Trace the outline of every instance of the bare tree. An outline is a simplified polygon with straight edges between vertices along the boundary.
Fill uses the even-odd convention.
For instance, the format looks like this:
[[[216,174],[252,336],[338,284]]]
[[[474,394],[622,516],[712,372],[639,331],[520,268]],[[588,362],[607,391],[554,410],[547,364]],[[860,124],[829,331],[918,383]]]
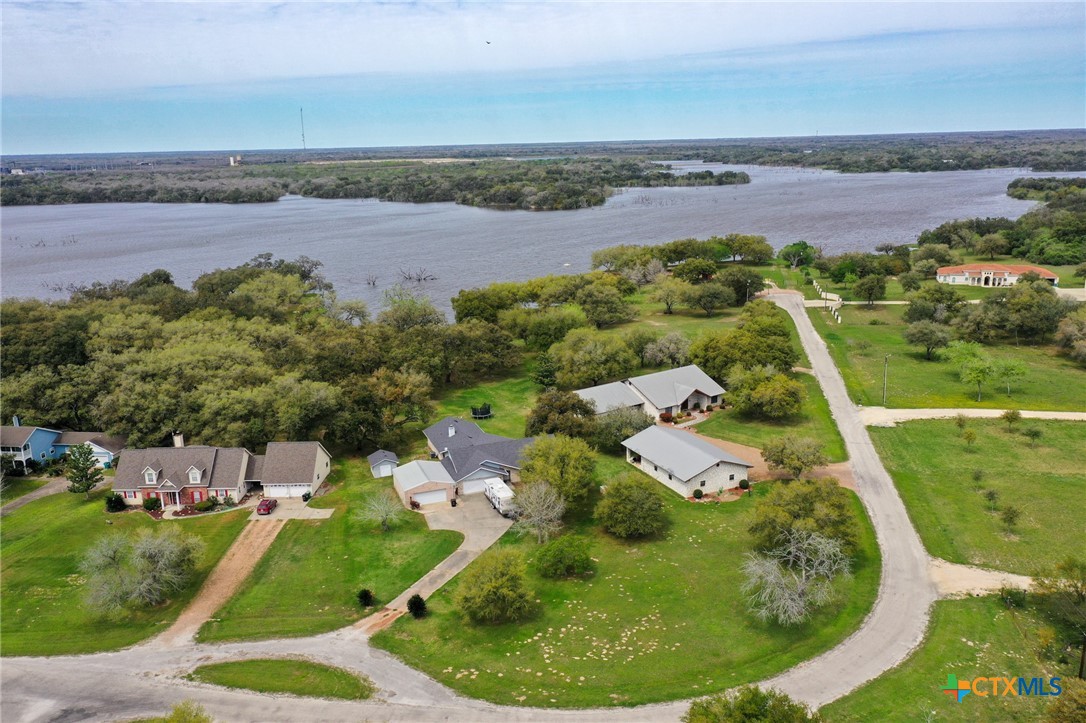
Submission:
[[[359,514],[359,518],[374,523],[380,524],[382,531],[387,532],[401,520],[405,510],[399,499],[389,493],[377,493],[367,499],[362,510]]]
[[[833,597],[833,579],[841,574],[849,575],[850,561],[838,541],[813,532],[791,529],[784,534],[782,546],[765,554],[749,553],[743,567],[746,578],[743,588],[752,611],[762,620],[775,620],[784,625],[793,625],[805,621],[814,609],[826,603]]]
[[[378,279],[377,275],[371,273],[366,276],[365,280],[366,284],[372,287],[376,287]]]
[[[645,362],[652,365],[661,365],[666,364],[673,368],[686,364],[689,360],[690,339],[680,332],[670,332],[660,339],[650,343],[646,346],[644,354]]]
[[[561,494],[547,482],[539,481],[522,486],[516,495],[516,503],[519,510],[519,516],[515,526],[519,531],[535,533],[538,544],[545,542],[562,527],[562,517],[567,506]]]
[[[92,610],[105,614],[117,613],[128,604],[150,606],[160,604],[172,593],[182,590],[189,582],[204,548],[204,542],[199,538],[184,534],[175,528],[168,528],[157,534],[146,531],[134,539],[118,535],[102,538],[88,549],[80,569],[88,578],[86,603]]]

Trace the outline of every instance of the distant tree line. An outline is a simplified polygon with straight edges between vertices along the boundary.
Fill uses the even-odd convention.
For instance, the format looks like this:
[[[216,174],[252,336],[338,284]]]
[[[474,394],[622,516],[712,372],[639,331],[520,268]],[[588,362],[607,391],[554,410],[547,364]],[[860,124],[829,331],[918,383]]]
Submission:
[[[416,161],[324,164],[300,163],[186,171],[142,170],[63,172],[3,177],[3,205],[32,205],[110,202],[207,202],[242,203],[275,201],[287,193],[320,198],[350,198],[419,203],[446,202],[493,208],[532,210],[567,210],[602,205],[617,187],[731,185],[751,182],[747,173],[701,171],[685,175],[674,175],[664,166],[641,159],[567,158],[525,161],[492,159],[442,163]]]

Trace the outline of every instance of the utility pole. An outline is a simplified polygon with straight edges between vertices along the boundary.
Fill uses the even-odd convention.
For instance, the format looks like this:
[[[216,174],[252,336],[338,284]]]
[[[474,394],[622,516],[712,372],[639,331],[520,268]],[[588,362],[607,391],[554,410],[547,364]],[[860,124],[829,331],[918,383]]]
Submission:
[[[882,406],[885,407],[887,403],[888,370],[888,361],[891,355],[887,354],[884,358],[884,379],[882,401]]]
[[[303,145],[303,151],[307,150],[306,149],[306,144],[304,130],[304,108],[300,108],[301,133],[301,137]]]

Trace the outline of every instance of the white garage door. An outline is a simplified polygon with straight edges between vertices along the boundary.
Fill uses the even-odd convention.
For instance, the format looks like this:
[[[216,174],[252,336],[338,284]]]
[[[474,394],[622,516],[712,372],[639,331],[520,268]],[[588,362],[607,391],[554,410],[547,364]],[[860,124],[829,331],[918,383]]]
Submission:
[[[461,494],[466,495],[480,493],[484,493],[487,481],[500,481],[499,478],[487,478],[483,479],[468,480],[463,482]]]
[[[412,498],[421,505],[445,502],[447,497],[446,491],[442,490],[437,490],[435,491],[425,492],[412,495]]]
[[[295,485],[272,485],[264,487],[264,493],[266,497],[285,498],[290,498],[301,497],[304,493],[311,491],[309,485],[301,484]]]

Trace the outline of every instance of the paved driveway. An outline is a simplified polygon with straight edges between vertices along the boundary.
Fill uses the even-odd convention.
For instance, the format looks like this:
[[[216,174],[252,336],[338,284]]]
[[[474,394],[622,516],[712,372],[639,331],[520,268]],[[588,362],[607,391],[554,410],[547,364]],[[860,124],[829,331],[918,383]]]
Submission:
[[[43,486],[11,501],[4,505],[0,510],[0,516],[5,516],[29,503],[46,496],[66,491],[69,483],[66,477],[49,481]]]
[[[258,515],[255,510],[249,518],[250,521],[267,520],[308,519],[326,519],[331,517],[335,509],[330,508],[324,509],[311,507],[298,498],[279,499],[276,507],[269,515]]]

